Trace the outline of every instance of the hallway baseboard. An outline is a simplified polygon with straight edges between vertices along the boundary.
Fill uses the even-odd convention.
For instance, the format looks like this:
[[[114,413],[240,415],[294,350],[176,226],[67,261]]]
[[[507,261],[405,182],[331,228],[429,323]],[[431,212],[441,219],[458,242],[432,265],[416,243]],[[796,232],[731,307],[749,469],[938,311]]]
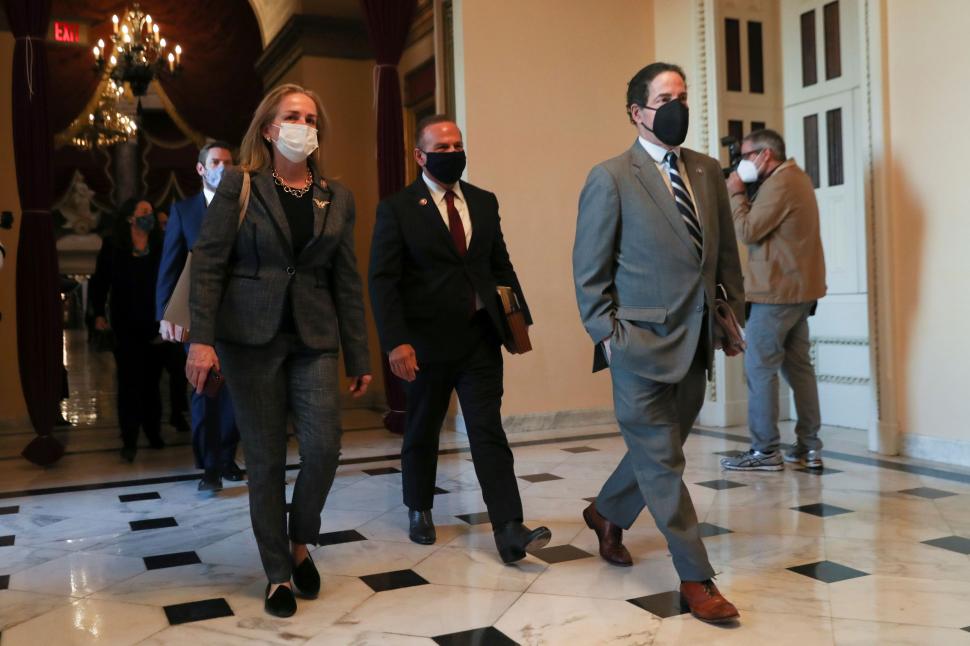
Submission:
[[[603,408],[601,409],[580,409],[539,413],[532,413],[503,416],[502,420],[503,426],[507,434],[511,434],[560,428],[582,427],[604,425],[615,425],[616,421],[613,408]],[[460,413],[455,416],[455,432],[463,434],[467,434],[463,415]]]
[[[909,457],[940,462],[967,467],[970,467],[970,441],[929,436],[912,433],[901,433],[900,438],[900,449],[902,455]]]

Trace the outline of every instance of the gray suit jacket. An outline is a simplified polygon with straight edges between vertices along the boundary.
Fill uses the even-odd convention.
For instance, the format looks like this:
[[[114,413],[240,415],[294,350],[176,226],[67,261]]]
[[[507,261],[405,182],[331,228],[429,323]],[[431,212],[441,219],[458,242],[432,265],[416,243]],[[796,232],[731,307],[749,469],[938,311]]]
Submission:
[[[293,251],[290,229],[270,174],[253,172],[247,214],[237,234],[239,196],[243,175],[238,169],[227,170],[207,211],[193,254],[190,300],[192,341],[211,345],[217,340],[252,346],[269,343],[279,332],[289,291],[297,331],[303,343],[311,349],[335,353],[342,348],[347,374],[354,376],[371,373],[361,283],[354,251],[355,206],[352,194],[339,183],[320,180],[313,186],[314,216],[313,238],[298,254]]]
[[[716,283],[723,284],[739,320],[743,320],[743,283],[728,194],[718,161],[685,148],[680,154],[686,167],[703,232],[703,257],[699,260],[672,195],[656,165],[637,140],[629,150],[592,168],[581,194],[573,256],[574,283],[582,322],[596,346],[593,371],[606,367],[600,341],[611,338],[612,365],[662,383],[679,383],[685,376],[701,342],[706,354],[709,369],[713,358],[712,318],[704,328],[704,316],[711,316]]]

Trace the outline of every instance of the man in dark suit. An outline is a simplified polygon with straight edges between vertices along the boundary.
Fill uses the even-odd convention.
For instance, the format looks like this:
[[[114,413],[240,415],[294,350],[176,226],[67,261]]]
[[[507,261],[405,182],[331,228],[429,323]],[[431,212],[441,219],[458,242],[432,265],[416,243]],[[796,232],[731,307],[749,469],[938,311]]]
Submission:
[[[160,323],[160,334],[165,341],[178,341],[181,337],[181,331],[164,319],[164,311],[179,279],[188,254],[198,237],[207,207],[213,198],[225,168],[232,165],[232,154],[226,142],[213,141],[204,145],[200,151],[196,169],[202,180],[203,192],[172,205],[165,233],[164,245],[156,290],[156,315]],[[192,396],[192,431],[193,447],[197,468],[204,469],[204,475],[199,484],[199,491],[218,491],[222,489],[222,478],[238,482],[245,476],[234,460],[239,438],[232,402],[227,388],[222,388],[214,399],[194,392]]]
[[[506,333],[496,294],[497,285],[512,287],[525,311],[527,322],[532,323],[502,236],[496,195],[459,180],[466,164],[461,132],[452,119],[440,115],[426,118],[418,125],[414,158],[423,171],[420,178],[404,190],[383,200],[379,205],[371,252],[369,279],[373,309],[383,350],[388,353],[392,373],[407,382],[408,407],[402,457],[404,503],[409,507],[410,539],[421,544],[433,544],[436,536],[431,514],[434,493],[440,428],[446,416],[452,392],[456,390],[464,416],[473,460],[501,558],[507,563],[523,559],[527,550],[545,546],[552,536],[546,527],[531,530],[522,524],[523,511],[513,468],[513,458],[501,421],[501,399],[503,391],[503,361],[500,347]]]

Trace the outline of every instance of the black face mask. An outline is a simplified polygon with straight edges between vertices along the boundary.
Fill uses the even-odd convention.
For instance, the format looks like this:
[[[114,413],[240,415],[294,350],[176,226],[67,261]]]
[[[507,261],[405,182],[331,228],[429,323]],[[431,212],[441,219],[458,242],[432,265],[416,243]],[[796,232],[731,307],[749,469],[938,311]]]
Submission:
[[[425,152],[426,160],[424,167],[433,178],[444,184],[453,184],[459,180],[466,166],[466,156],[464,151],[456,151],[454,152]]]
[[[643,124],[644,128],[653,133],[662,143],[671,146],[679,146],[685,140],[689,123],[689,112],[688,107],[678,100],[672,100],[658,108],[644,107],[644,109],[656,111],[653,129],[648,128]]]

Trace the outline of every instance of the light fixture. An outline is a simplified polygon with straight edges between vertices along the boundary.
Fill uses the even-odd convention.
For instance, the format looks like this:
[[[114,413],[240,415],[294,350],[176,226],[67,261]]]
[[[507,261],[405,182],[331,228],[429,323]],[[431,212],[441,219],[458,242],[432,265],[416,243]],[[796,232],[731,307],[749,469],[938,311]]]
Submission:
[[[107,73],[108,77],[120,85],[128,83],[134,96],[139,98],[145,95],[151,82],[166,72],[174,77],[182,70],[181,59],[183,50],[177,43],[173,52],[166,52],[167,42],[161,37],[159,25],[149,15],[142,11],[138,3],[133,3],[121,18],[116,15],[112,16],[113,31],[106,60],[106,45],[102,39],[93,50],[98,71]]]

